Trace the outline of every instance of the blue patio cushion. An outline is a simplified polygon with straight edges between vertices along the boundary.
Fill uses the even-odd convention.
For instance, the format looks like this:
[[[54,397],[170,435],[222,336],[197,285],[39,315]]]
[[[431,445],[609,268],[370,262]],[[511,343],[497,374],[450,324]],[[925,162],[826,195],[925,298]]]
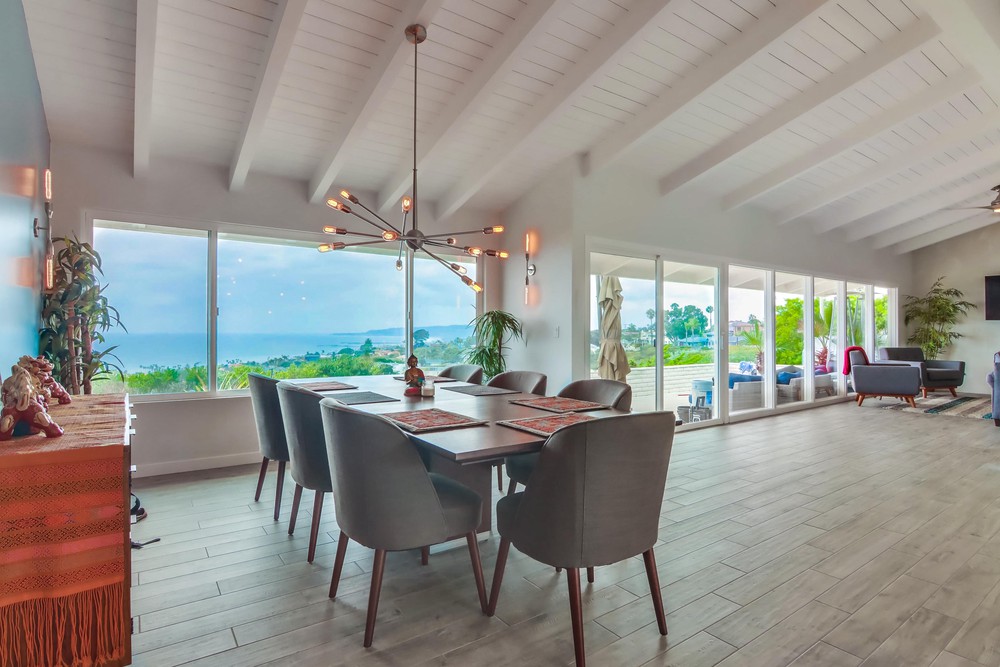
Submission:
[[[728,378],[728,386],[731,390],[737,382],[757,382],[762,381],[762,376],[737,373],[730,372]]]

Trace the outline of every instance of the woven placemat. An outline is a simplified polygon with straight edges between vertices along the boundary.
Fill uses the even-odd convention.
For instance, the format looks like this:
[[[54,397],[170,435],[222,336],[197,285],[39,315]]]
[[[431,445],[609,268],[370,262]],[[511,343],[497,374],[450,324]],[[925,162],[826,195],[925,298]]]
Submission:
[[[340,393],[330,397],[347,405],[367,404],[371,403],[390,402],[398,402],[400,399],[368,391],[360,392]]]
[[[407,431],[414,433],[419,433],[431,431],[485,425],[486,421],[476,419],[463,415],[434,408],[423,410],[415,410],[393,413],[385,413],[381,416],[391,421]]]
[[[357,389],[357,386],[337,381],[323,381],[319,382],[302,383],[298,386],[317,392],[332,391],[336,391],[348,389]]]
[[[567,426],[596,419],[589,415],[578,413],[566,413],[548,416],[499,421],[495,423],[511,428],[546,437],[558,430]]]
[[[608,405],[593,402],[564,397],[539,397],[541,398],[523,399],[513,399],[509,402],[516,404],[557,413],[568,413],[607,409]]]
[[[521,393],[515,390],[508,389],[483,385],[469,385],[467,386],[443,387],[443,389],[473,396],[481,396],[496,395],[516,393]]]

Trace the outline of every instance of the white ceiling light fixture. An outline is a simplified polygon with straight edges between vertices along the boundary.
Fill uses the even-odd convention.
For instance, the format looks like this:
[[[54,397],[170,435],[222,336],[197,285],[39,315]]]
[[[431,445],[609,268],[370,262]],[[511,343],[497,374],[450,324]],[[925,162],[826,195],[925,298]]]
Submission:
[[[402,270],[404,246],[415,252],[422,251],[459,277],[464,283],[477,292],[482,292],[482,286],[467,275],[465,267],[442,258],[434,251],[439,248],[458,248],[473,257],[487,256],[505,259],[510,255],[507,251],[471,246],[460,245],[457,237],[470,234],[480,234],[489,235],[502,233],[505,227],[498,225],[471,230],[431,234],[425,234],[418,229],[417,174],[417,46],[426,39],[426,28],[422,25],[414,24],[407,27],[404,32],[407,40],[414,45],[413,146],[412,188],[410,196],[404,196],[401,201],[402,223],[398,228],[387,221],[345,189],[340,192],[341,199],[358,206],[375,219],[366,216],[352,208],[349,204],[334,198],[327,199],[328,206],[339,211],[357,217],[375,228],[377,233],[357,232],[334,226],[325,226],[323,230],[325,234],[354,236],[369,239],[365,241],[324,243],[317,247],[321,253],[353,247],[385,243],[399,242],[399,252],[396,262],[396,270]],[[411,225],[407,229],[408,217]]]

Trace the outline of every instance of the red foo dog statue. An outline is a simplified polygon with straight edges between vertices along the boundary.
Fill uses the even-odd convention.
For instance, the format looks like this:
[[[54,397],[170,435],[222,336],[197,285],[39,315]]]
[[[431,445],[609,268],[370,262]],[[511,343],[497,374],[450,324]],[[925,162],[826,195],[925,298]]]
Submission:
[[[72,403],[71,396],[61,384],[52,377],[53,364],[43,356],[33,358],[24,354],[17,364],[28,371],[35,379],[36,388],[41,396],[43,403],[47,406],[50,400],[55,397],[60,405]]]
[[[63,429],[57,425],[45,411],[40,394],[36,390],[32,375],[23,367],[16,365],[11,368],[12,375],[4,381],[0,390],[3,406],[0,412],[0,442],[11,439],[15,426],[20,422],[27,423],[30,434],[36,434],[43,430],[47,438],[54,438],[63,435]]]

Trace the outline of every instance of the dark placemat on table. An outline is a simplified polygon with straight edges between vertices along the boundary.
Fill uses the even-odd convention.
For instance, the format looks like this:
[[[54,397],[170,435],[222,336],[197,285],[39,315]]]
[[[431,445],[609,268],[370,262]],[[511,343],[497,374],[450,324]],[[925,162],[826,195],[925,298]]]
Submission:
[[[578,413],[564,413],[549,416],[498,421],[497,424],[538,435],[547,437],[559,429],[578,423],[589,421],[596,418],[589,415]]]
[[[436,375],[425,375],[425,380],[431,380],[437,383],[457,382],[457,380],[453,378],[434,376]],[[393,380],[404,381],[404,376],[393,376]]]
[[[429,431],[485,425],[487,422],[463,415],[434,408],[425,410],[416,410],[393,413],[385,413],[381,415],[410,433],[420,433]]]
[[[444,387],[443,389],[473,396],[480,396],[495,395],[515,393],[521,393],[519,391],[498,387],[494,387],[483,385],[470,385],[466,386]]]
[[[336,391],[348,389],[357,389],[358,386],[336,381],[325,381],[321,382],[300,383],[298,386],[309,389],[316,392],[331,391]]]
[[[524,399],[513,399],[509,402],[520,405],[558,413],[567,413],[606,409],[609,407],[603,404],[564,397],[540,397],[542,398]]]
[[[351,405],[375,403],[386,402],[398,402],[400,399],[387,396],[373,392],[366,391],[361,392],[339,393],[330,397],[347,405]]]

